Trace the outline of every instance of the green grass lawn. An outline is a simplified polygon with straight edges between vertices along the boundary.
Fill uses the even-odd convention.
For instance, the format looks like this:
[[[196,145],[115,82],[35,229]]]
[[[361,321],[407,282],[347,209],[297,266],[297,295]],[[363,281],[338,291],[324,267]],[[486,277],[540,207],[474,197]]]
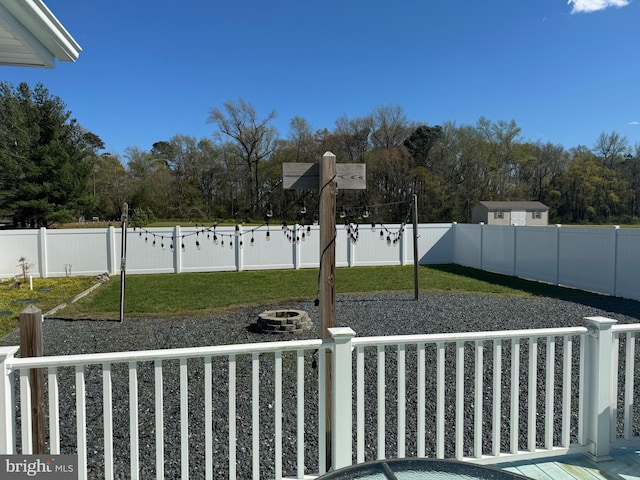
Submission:
[[[125,301],[125,313],[133,316],[176,315],[202,315],[228,308],[304,299],[315,299],[318,294],[318,269],[302,269],[298,270],[270,270],[235,272],[198,273],[192,274],[131,275],[126,278]],[[451,265],[419,267],[419,284],[421,292],[440,291],[521,296],[544,295],[548,296],[567,295],[566,289]],[[336,294],[395,291],[404,291],[413,295],[414,283],[413,266],[340,268],[336,270]],[[118,318],[120,305],[120,283],[117,277],[90,295],[60,312],[60,316],[78,318]]]
[[[130,275],[126,277],[125,302],[125,314],[135,316],[166,316],[203,315],[235,307],[318,298],[318,269],[270,270],[235,272],[194,273],[147,275]],[[421,266],[418,271],[420,292],[459,292],[512,296],[543,296],[569,299],[591,294],[583,292],[453,265]],[[45,312],[79,294],[95,283],[95,277],[72,277],[70,278],[34,279],[34,290],[13,288],[11,281],[0,284],[0,323],[0,337],[17,328],[19,314],[30,301]],[[412,296],[414,291],[414,266],[340,268],[336,270],[336,294],[403,291]],[[110,281],[82,299],[57,312],[56,316],[68,318],[95,318],[118,319],[120,310],[120,277],[113,277]]]

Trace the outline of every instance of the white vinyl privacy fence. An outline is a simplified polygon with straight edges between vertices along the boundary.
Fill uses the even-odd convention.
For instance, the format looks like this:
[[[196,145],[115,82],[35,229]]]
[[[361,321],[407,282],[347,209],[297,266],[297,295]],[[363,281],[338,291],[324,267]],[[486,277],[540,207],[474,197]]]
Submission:
[[[419,264],[456,264],[498,273],[611,295],[640,300],[640,229],[479,225],[454,224],[419,224],[417,234]],[[319,264],[319,227],[294,225],[284,231],[279,227],[221,227],[206,229],[192,227],[154,228],[136,231],[129,228],[127,246],[127,273],[138,274],[316,268]],[[106,229],[0,230],[0,277],[12,277],[20,272],[19,257],[26,257],[32,265],[31,274],[42,278],[69,275],[98,275],[106,272],[112,275],[120,274],[121,232],[119,228],[110,227]],[[352,225],[350,229],[339,226],[336,232],[336,262],[338,267],[408,265],[413,263],[413,228],[409,225],[390,225],[386,226]]]

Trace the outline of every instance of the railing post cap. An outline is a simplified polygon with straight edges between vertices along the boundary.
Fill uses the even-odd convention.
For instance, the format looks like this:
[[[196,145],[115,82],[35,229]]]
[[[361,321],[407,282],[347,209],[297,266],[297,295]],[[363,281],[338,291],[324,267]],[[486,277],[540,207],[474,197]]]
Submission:
[[[327,329],[332,338],[336,339],[339,338],[348,338],[355,337],[356,332],[349,327],[333,327]]]
[[[18,346],[4,346],[0,347],[0,359],[6,359],[4,358],[15,356],[15,354],[19,351],[20,347]]]
[[[617,320],[605,317],[599,316],[595,316],[593,317],[584,317],[584,320],[587,325],[595,326],[599,329],[606,329],[619,322]]]

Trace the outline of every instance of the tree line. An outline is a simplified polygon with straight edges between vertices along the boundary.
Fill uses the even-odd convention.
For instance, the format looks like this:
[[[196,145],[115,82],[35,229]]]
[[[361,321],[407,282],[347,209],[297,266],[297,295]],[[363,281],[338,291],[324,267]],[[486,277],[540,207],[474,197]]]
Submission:
[[[409,119],[401,106],[377,106],[369,115],[356,118],[338,117],[332,130],[315,130],[302,116],[291,119],[287,138],[281,138],[273,125],[275,110],[259,117],[253,105],[241,98],[210,109],[207,121],[212,127],[212,137],[199,139],[185,134],[159,140],[147,150],[129,146],[122,157],[105,152],[101,137],[83,128],[58,97],[52,96],[44,86],[0,84],[0,219],[11,219],[15,226],[47,226],[84,218],[119,219],[124,202],[128,204],[135,223],[142,225],[156,219],[177,219],[207,223],[218,221],[255,222],[277,220],[310,224],[317,213],[317,191],[283,190],[281,183],[283,162],[317,162],[326,150],[336,154],[338,162],[365,163],[367,170],[367,190],[338,192],[337,204],[346,222],[401,222],[406,220],[414,193],[417,197],[420,222],[470,222],[473,205],[482,200],[537,200],[549,205],[552,223],[640,223],[640,147],[615,132],[600,134],[591,147],[579,146],[568,149],[556,144],[526,141],[515,121],[494,121],[481,117],[475,125],[457,125],[454,121],[432,126]]]

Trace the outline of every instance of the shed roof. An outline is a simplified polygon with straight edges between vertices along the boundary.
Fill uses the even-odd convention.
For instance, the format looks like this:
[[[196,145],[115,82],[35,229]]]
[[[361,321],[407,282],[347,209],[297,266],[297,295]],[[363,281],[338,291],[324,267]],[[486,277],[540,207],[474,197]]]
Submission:
[[[549,210],[549,207],[542,203],[538,201],[482,201],[478,202],[485,207],[490,210],[540,210],[545,211]]]
[[[42,0],[0,0],[0,65],[23,66],[53,68],[56,60],[70,62],[76,61],[81,50],[79,45],[52,13]]]

